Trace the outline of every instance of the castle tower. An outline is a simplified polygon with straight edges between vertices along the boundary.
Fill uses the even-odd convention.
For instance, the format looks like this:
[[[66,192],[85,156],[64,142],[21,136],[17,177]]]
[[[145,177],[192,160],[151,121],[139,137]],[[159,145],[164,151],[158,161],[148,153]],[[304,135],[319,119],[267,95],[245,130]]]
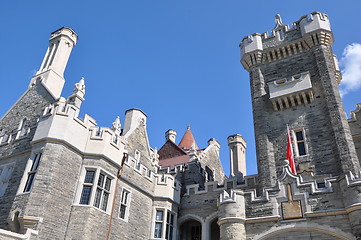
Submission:
[[[177,132],[175,130],[171,129],[167,130],[169,131],[166,131],[165,135],[166,141],[170,140],[174,143],[176,142],[176,138]]]
[[[227,137],[229,138],[228,139],[228,144],[230,151],[230,160],[231,172],[231,176],[236,176],[240,173],[241,173],[246,176],[246,160],[245,156],[246,146],[246,142],[242,136],[238,134]]]
[[[261,187],[274,185],[281,172],[282,163],[285,158],[287,139],[287,124],[291,131],[297,171],[301,174],[322,175],[327,174],[335,176],[342,175],[350,171],[355,174],[359,171],[360,165],[357,157],[338,89],[338,85],[341,80],[341,76],[331,48],[333,37],[328,16],[318,12],[313,12],[310,17],[304,16],[290,27],[282,23],[280,16],[276,15],[276,25],[270,34],[266,33],[260,34],[256,33],[243,39],[240,45],[241,51],[241,62],[243,66],[250,74],[250,79],[258,165],[259,181]]]
[[[55,99],[59,98],[65,81],[63,74],[73,47],[75,46],[78,38],[77,34],[71,29],[67,27],[64,27],[52,32],[49,41],[49,46],[43,60],[39,70],[36,74],[31,80],[29,87],[39,81],[48,89]]]

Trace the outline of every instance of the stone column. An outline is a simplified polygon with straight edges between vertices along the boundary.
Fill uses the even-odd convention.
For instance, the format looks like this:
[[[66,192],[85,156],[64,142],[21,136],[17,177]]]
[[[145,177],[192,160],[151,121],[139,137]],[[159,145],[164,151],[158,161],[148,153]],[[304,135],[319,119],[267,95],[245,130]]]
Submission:
[[[245,221],[245,202],[244,195],[243,191],[239,190],[235,191],[230,190],[229,193],[225,191],[220,195],[219,204],[219,218],[218,223],[220,226],[220,240],[246,240]]]

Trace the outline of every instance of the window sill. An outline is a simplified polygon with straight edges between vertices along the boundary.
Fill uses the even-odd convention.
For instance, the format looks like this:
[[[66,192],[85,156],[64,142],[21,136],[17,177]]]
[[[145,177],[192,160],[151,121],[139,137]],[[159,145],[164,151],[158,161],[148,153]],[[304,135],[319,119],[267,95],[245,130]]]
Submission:
[[[99,208],[97,208],[91,205],[79,204],[74,204],[71,206],[80,207],[92,208],[108,215],[110,215],[110,212],[107,212]]]

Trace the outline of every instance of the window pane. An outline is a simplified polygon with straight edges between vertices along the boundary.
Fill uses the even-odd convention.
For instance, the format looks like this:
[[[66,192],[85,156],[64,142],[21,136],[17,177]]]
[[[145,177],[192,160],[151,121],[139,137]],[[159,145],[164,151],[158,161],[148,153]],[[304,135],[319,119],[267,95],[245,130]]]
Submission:
[[[173,238],[173,228],[174,227],[170,226],[169,233],[169,240],[172,240]]]
[[[39,165],[39,162],[42,154],[40,153],[38,154],[36,154],[34,158],[33,165],[32,163],[31,171],[36,171]]]
[[[121,204],[120,209],[120,215],[119,213],[120,218],[125,219],[126,207],[124,204]]]
[[[104,189],[105,188],[108,192],[110,189],[111,183],[111,179],[110,178],[106,178],[105,185]]]
[[[163,221],[163,211],[161,210],[157,210],[156,213],[156,221]]]
[[[85,178],[84,183],[93,183],[93,182],[95,171],[91,170],[89,172],[89,169],[86,173],[86,174]]]
[[[169,211],[167,213],[167,218],[166,222],[169,223],[170,223],[170,215],[171,215]]]
[[[104,192],[103,195],[103,197],[101,209],[104,211],[106,211],[108,202],[109,194],[109,193]]]
[[[97,188],[96,193],[96,195],[94,201],[94,206],[98,208],[99,208],[100,204],[100,202],[102,191],[101,189]]]
[[[167,239],[169,239],[169,226],[167,223],[166,228],[166,234],[165,239],[169,240]]]
[[[125,190],[123,190],[122,195],[121,203],[126,204],[127,204],[128,192]]]
[[[83,204],[88,205],[89,203],[91,191],[91,186],[83,186],[82,195],[81,194],[80,204]]]
[[[162,223],[155,223],[155,228],[154,237],[157,238],[161,238],[162,228]]]
[[[104,178],[105,178],[104,174],[100,174],[99,177],[98,182],[98,186],[103,187],[104,182]]]
[[[29,192],[33,183],[35,175],[35,173],[32,173],[28,175],[28,177],[24,190],[24,192]]]
[[[174,216],[175,215],[171,214],[171,220],[170,223],[172,227],[174,224]]]
[[[298,146],[299,156],[306,155],[305,144],[304,142],[301,142],[297,144]]]
[[[297,141],[301,141],[305,138],[303,138],[303,133],[304,132],[300,131],[295,133],[296,135],[296,139]]]

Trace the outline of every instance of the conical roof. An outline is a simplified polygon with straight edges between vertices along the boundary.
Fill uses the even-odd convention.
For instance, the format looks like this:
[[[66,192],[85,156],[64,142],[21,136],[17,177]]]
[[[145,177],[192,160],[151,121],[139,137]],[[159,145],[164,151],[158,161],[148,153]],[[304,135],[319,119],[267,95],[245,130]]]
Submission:
[[[190,125],[188,125],[187,129],[178,146],[184,149],[188,149],[195,148],[193,149],[198,150],[198,147],[196,142],[190,129]]]

